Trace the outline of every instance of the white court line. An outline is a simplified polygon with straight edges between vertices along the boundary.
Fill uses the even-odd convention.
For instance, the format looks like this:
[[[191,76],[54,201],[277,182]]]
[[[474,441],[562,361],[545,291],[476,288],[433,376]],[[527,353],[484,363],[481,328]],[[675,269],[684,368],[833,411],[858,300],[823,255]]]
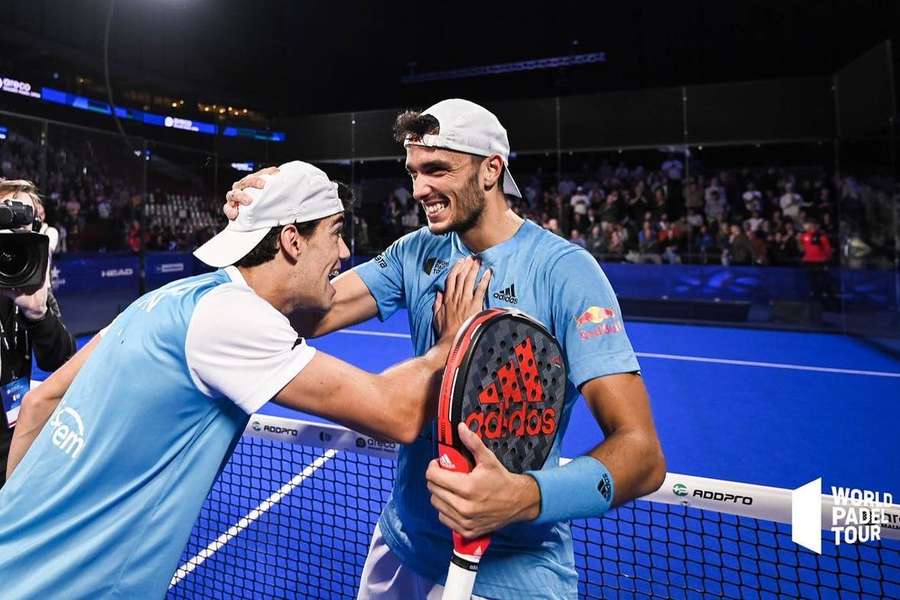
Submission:
[[[664,354],[636,352],[639,357],[673,360],[745,366],[807,371],[870,376],[894,378],[900,378],[900,373],[836,368],[801,365],[738,360]]]
[[[173,587],[193,571],[233,538],[257,520],[327,462],[338,454],[339,450],[329,448],[324,454],[305,467],[302,472],[296,475],[287,483],[248,513],[204,549],[179,567],[174,574],[169,587]]]
[[[407,339],[411,339],[411,335],[409,334],[373,331],[349,329],[343,329],[336,332],[341,333],[358,335],[371,336],[395,338]]]
[[[894,378],[900,378],[900,373],[813,366],[795,364],[727,359],[683,355],[636,352],[637,357],[696,362],[767,368],[842,374]],[[408,339],[412,337],[408,334],[350,329],[338,330],[338,333]]]

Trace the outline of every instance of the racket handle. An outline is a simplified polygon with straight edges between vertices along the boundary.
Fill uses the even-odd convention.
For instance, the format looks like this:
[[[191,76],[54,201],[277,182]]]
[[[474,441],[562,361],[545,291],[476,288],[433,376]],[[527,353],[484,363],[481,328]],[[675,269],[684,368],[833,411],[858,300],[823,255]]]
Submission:
[[[470,600],[477,573],[480,557],[460,553],[454,550],[451,560],[441,600]]]
[[[454,531],[452,534],[454,547],[442,598],[446,600],[470,600],[480,560],[489,545],[491,540],[490,536],[483,536],[479,538],[467,539]],[[451,446],[439,442],[438,446],[439,456],[439,463],[442,468],[456,472],[467,473],[471,471],[472,467],[467,458]]]

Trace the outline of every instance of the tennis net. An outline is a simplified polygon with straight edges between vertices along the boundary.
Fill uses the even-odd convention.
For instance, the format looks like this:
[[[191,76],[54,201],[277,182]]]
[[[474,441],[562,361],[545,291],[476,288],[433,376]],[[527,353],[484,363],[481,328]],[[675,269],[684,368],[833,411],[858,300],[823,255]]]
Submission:
[[[332,425],[255,415],[206,501],[170,587],[168,598],[354,598],[373,527],[392,487],[397,446]],[[572,523],[581,598],[900,598],[900,543],[894,540],[837,547],[824,533],[821,556],[800,548],[791,541],[791,490],[669,474],[659,491],[599,518]],[[894,527],[883,533],[896,539],[900,533],[900,511]]]

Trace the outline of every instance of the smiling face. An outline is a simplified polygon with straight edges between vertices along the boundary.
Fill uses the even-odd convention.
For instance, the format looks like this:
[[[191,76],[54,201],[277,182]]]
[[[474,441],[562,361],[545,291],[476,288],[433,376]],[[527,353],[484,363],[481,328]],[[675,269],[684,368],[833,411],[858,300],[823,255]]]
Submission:
[[[406,168],[413,181],[413,197],[423,206],[431,233],[441,234],[453,231],[463,233],[478,224],[484,210],[486,199],[480,180],[479,168],[483,159],[467,154],[442,149],[408,145],[407,150]]]
[[[343,239],[344,215],[339,214],[320,220],[315,229],[304,239],[299,258],[295,266],[295,275],[292,279],[295,286],[298,306],[314,310],[328,310],[331,306],[336,292],[330,281],[340,273],[341,262],[350,258],[350,252]],[[290,239],[296,232],[287,231],[290,226],[281,231],[282,244],[291,243]]]

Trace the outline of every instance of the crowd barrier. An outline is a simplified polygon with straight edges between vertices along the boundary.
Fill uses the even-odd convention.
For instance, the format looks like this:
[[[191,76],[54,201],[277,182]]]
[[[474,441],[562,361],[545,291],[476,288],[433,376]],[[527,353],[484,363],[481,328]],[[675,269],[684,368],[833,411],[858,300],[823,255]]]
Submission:
[[[74,334],[92,333],[107,325],[114,317],[144,292],[152,290],[177,279],[208,271],[208,267],[199,263],[189,252],[148,252],[143,258],[129,253],[70,253],[54,258],[51,270],[51,282],[54,293],[59,302],[65,323]]]
[[[779,301],[805,302],[815,295],[811,285],[812,278],[809,269],[802,267],[772,267],[701,265],[663,265],[616,263],[604,263],[602,267],[619,297],[648,299],[655,298],[690,300],[747,302],[754,304],[768,304]],[[900,272],[880,270],[858,270],[833,267],[827,270],[827,282],[830,294],[842,300],[844,304],[887,310],[898,310],[897,291],[900,287]]]

